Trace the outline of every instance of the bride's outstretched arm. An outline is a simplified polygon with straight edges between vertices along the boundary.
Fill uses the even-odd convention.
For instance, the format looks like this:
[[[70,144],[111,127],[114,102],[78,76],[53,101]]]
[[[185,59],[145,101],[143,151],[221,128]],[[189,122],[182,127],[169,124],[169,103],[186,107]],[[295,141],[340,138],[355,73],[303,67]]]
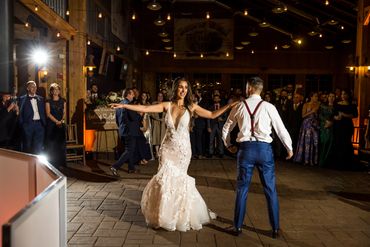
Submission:
[[[110,107],[115,109],[118,108],[122,108],[134,111],[147,113],[152,112],[150,113],[158,112],[156,113],[163,112],[164,110],[164,104],[162,101],[162,103],[151,105],[140,105],[124,104],[120,104],[116,103],[110,104]]]
[[[196,114],[204,118],[215,119],[226,111],[230,109],[239,102],[237,101],[235,101],[224,106],[219,109],[214,111],[210,111],[203,108],[198,105],[194,104],[193,107]]]

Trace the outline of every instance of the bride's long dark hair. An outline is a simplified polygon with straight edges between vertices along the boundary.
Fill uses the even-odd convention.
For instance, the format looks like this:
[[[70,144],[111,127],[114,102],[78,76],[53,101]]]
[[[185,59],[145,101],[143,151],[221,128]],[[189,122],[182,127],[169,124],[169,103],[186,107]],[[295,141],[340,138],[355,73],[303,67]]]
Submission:
[[[187,83],[188,89],[187,93],[184,99],[184,107],[189,110],[190,110],[189,107],[193,104],[192,99],[193,98],[192,95],[191,85],[189,81],[185,78],[183,77],[179,77],[174,80],[172,88],[172,93],[171,102],[175,102],[178,100],[177,93],[178,88],[179,84],[181,81],[185,81]]]

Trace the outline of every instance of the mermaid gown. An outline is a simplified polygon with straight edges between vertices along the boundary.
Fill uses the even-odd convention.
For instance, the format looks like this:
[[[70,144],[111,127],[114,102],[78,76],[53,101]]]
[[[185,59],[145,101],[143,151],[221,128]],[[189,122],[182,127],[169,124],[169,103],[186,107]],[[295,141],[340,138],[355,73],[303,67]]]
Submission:
[[[160,227],[170,231],[186,231],[191,229],[196,230],[201,229],[203,224],[210,222],[210,218],[216,216],[209,211],[203,199],[195,186],[195,179],[189,176],[187,172],[191,158],[191,149],[189,129],[190,114],[187,109],[179,120],[178,126],[175,126],[171,113],[171,104],[169,104],[168,113],[166,114],[165,121],[167,127],[166,132],[159,151],[159,164],[158,171],[147,184],[143,192],[141,203],[141,209],[147,224],[155,228]]]

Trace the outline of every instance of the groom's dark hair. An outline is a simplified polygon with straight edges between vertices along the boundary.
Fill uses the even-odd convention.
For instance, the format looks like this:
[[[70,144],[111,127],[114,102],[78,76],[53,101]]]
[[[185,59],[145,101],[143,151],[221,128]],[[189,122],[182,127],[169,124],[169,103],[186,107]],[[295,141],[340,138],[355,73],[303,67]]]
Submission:
[[[247,85],[248,85],[256,89],[257,90],[262,91],[264,82],[260,77],[256,76],[254,77],[252,77],[247,80]]]

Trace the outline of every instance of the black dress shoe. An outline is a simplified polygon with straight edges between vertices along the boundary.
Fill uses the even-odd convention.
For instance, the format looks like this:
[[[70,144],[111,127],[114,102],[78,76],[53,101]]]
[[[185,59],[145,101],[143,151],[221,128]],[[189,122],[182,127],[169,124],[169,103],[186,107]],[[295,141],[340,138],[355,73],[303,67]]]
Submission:
[[[226,232],[234,236],[238,236],[242,233],[242,229],[241,228],[229,227],[225,229]]]
[[[272,238],[275,239],[279,238],[280,236],[280,230],[279,229],[277,230],[273,230],[272,233]]]

